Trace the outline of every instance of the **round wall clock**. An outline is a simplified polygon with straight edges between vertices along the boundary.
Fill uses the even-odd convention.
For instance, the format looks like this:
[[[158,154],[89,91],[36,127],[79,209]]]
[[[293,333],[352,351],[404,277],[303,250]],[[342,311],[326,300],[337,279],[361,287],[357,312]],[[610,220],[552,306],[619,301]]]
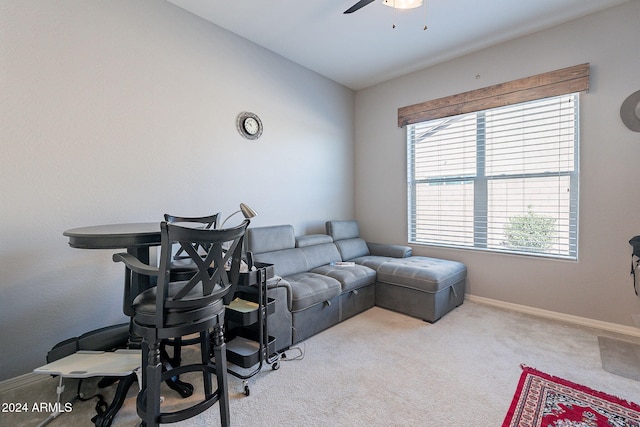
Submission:
[[[623,122],[629,129],[636,132],[640,132],[640,89],[627,97],[623,103],[620,110],[620,115]]]
[[[249,112],[241,112],[238,116],[236,121],[236,125],[239,133],[244,137],[248,139],[253,140],[257,139],[261,136],[263,131],[263,127],[262,123],[260,119],[256,114]]]

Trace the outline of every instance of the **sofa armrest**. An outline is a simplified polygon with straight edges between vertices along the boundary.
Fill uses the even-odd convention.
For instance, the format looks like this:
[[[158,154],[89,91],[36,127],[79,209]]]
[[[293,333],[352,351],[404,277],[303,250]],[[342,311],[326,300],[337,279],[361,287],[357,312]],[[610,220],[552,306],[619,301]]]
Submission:
[[[367,245],[371,254],[371,255],[392,257],[397,258],[404,258],[412,256],[412,248],[408,246],[400,245],[389,244],[373,243],[367,242]]]
[[[275,338],[275,351],[278,352],[289,348],[292,343],[292,316],[291,312],[292,302],[291,285],[285,280],[278,276],[275,276],[267,280],[267,297],[275,299],[274,312],[270,314],[266,317],[267,323],[267,334]]]
[[[292,308],[292,291],[290,283],[281,277],[276,275],[266,281],[267,289],[284,288],[286,289],[286,293],[287,297],[286,306],[290,312]]]

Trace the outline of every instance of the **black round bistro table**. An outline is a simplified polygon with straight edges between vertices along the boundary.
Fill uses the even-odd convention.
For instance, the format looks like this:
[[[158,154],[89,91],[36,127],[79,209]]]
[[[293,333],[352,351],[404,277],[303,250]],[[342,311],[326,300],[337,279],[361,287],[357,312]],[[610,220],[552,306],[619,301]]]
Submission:
[[[62,234],[69,238],[69,245],[74,248],[83,249],[123,249],[143,262],[148,264],[150,259],[149,248],[153,246],[159,246],[161,242],[160,227],[160,222],[147,222],[143,223],[130,223],[99,225],[68,229]],[[150,277],[133,273],[131,277],[131,284],[125,284],[125,299],[123,303],[123,311],[129,316],[133,315],[129,311],[131,299],[151,286]]]
[[[160,222],[145,222],[143,223],[127,223],[90,226],[70,229],[65,231],[63,235],[69,237],[69,246],[82,249],[114,249],[145,248],[160,245]]]

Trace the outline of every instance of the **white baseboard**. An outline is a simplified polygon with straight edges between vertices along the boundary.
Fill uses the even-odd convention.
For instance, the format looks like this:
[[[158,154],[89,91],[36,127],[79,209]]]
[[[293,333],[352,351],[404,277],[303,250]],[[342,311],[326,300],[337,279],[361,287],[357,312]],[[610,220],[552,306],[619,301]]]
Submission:
[[[465,299],[469,301],[527,314],[535,316],[559,321],[584,327],[593,328],[615,333],[636,337],[640,337],[640,328],[616,324],[552,311],[492,299],[478,296],[466,294]]]

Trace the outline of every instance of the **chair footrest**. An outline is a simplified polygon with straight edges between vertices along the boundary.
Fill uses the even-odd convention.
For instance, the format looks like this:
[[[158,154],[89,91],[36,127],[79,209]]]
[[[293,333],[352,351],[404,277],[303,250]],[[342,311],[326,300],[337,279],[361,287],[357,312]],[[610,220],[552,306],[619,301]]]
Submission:
[[[99,376],[114,377],[119,377],[126,376],[132,373],[140,367],[141,358],[141,354],[140,350],[116,350],[115,352],[95,351],[79,351],[71,355],[62,358],[35,369],[33,372],[37,374],[60,375],[63,377],[76,378],[86,378]]]

